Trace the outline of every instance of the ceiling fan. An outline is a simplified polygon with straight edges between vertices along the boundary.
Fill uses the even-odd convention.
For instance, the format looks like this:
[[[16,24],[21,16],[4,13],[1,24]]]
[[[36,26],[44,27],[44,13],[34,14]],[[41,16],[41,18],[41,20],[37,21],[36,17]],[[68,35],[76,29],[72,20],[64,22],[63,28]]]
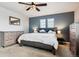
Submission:
[[[26,9],[27,11],[31,9],[31,8],[35,8],[38,12],[39,11],[41,10],[37,7],[39,6],[47,6],[47,3],[37,4],[36,4],[33,2],[30,3],[32,4],[21,2],[17,2],[20,4],[28,5],[30,6]]]

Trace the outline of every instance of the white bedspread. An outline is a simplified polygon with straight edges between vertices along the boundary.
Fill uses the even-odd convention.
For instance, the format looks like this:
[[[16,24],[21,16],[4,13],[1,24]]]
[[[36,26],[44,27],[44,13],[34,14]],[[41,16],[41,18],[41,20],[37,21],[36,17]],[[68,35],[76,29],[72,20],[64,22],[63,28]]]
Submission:
[[[59,48],[58,47],[58,43],[57,38],[55,33],[26,33],[28,34],[24,34],[19,37],[18,42],[20,43],[21,40],[32,41],[36,42],[40,42],[46,44],[53,46],[54,46],[55,49]]]

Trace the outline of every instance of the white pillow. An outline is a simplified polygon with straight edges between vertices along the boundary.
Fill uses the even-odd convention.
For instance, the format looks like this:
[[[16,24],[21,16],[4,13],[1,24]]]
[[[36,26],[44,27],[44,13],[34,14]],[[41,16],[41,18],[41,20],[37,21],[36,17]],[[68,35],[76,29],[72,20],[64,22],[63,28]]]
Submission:
[[[34,33],[38,33],[38,31],[34,31]]]
[[[46,31],[42,29],[43,30],[38,31],[40,32],[44,32],[42,33],[46,32]]]
[[[54,31],[50,30],[49,29],[48,33],[56,33]]]

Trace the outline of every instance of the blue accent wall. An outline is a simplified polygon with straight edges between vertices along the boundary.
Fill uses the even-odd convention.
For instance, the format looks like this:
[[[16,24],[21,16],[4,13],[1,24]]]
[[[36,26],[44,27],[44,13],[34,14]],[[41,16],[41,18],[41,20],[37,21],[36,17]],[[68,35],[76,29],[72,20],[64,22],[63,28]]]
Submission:
[[[40,25],[40,19],[44,19],[53,18],[55,19],[54,24],[55,22],[55,27],[56,27],[62,30],[63,35],[65,40],[68,41],[69,41],[69,25],[73,23],[74,21],[74,12],[65,12],[67,13],[54,14],[42,16],[29,18],[29,32],[32,32],[32,28],[36,26],[37,27],[41,26]]]

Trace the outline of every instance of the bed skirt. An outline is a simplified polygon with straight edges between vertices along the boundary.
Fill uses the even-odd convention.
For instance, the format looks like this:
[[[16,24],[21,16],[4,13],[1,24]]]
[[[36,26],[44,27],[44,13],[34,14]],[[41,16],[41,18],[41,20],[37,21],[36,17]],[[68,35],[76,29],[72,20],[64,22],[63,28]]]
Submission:
[[[55,55],[56,53],[56,51],[54,47],[53,46],[42,43],[38,42],[30,41],[21,40],[21,43],[18,44],[21,46],[29,46],[42,49],[50,51]]]

